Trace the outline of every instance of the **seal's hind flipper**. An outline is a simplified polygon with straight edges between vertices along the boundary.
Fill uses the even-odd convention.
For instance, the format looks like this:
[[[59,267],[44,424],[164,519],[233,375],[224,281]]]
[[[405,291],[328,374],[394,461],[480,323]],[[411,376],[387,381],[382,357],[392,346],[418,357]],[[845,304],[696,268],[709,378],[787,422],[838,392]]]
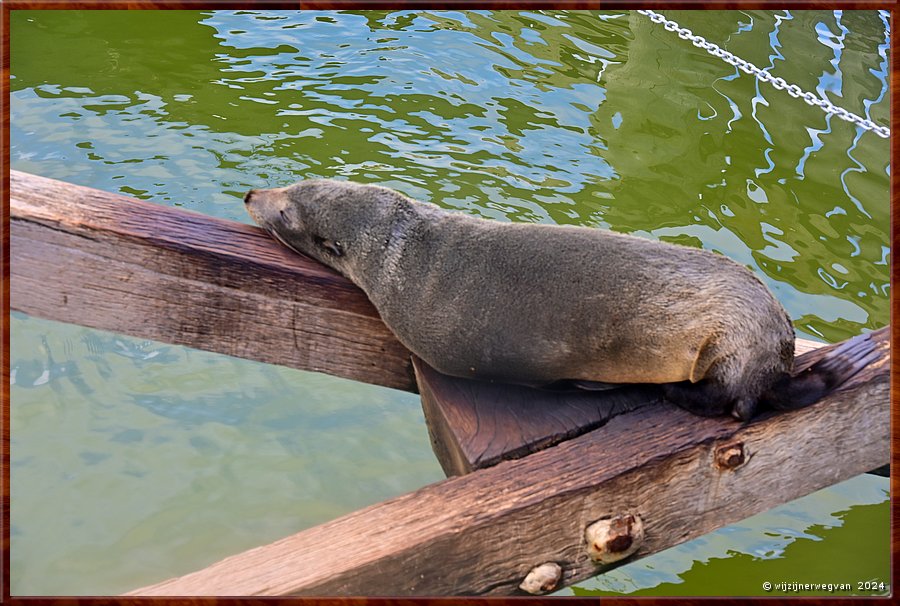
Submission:
[[[763,396],[764,401],[773,408],[781,410],[792,410],[811,405],[850,379],[868,365],[881,357],[875,342],[871,339],[871,333],[867,333],[853,338],[828,351],[823,358],[793,375],[784,375]]]

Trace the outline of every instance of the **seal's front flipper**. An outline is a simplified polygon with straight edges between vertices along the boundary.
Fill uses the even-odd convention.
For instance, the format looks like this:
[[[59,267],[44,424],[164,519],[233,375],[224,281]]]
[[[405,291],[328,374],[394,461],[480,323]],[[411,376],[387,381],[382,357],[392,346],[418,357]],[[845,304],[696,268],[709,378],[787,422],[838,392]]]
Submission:
[[[625,384],[618,384],[581,380],[570,380],[566,379],[547,383],[517,381],[516,384],[543,390],[545,391],[564,392],[593,391],[604,391],[611,390],[623,387]]]
[[[585,380],[572,380],[571,385],[581,390],[594,391],[604,391],[621,387],[621,384],[617,384]]]
[[[694,414],[710,417],[724,415],[731,412],[739,419],[748,420],[741,415],[751,414],[756,410],[745,407],[734,411],[730,410],[734,398],[729,396],[726,389],[720,383],[710,380],[705,380],[697,383],[684,382],[663,384],[664,396],[666,400],[683,408]]]

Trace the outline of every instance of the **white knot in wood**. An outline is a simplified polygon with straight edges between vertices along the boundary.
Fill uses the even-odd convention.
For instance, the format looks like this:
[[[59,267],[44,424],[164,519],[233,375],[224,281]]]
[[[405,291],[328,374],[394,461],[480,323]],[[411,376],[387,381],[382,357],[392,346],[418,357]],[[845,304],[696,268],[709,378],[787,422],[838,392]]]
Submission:
[[[519,588],[533,595],[539,595],[554,590],[557,586],[562,575],[562,568],[557,564],[553,562],[550,562],[539,565],[531,570],[519,586]]]
[[[614,517],[597,521],[585,529],[585,538],[587,542],[588,554],[594,562],[602,564],[610,564],[626,558],[635,552],[641,545],[644,539],[644,530],[643,523],[640,517],[634,514],[621,514]]]

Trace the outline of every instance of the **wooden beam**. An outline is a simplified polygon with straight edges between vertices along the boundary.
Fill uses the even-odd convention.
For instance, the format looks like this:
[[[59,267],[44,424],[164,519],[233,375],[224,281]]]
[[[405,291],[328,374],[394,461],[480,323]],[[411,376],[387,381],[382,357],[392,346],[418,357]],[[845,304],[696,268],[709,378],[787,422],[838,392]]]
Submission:
[[[640,519],[644,538],[633,557],[647,556],[886,463],[889,458],[889,347],[886,330],[862,337],[873,344],[878,357],[821,402],[801,410],[765,416],[745,425],[728,418],[700,418],[671,405],[652,404],[613,418],[605,426],[529,456],[427,486],[415,492],[367,508],[267,545],[227,558],[203,570],[133,591],[130,595],[492,595],[520,593],[519,584],[537,566],[553,561],[562,568],[561,587],[609,569],[593,563],[588,555],[585,528],[604,518],[626,522],[611,525],[618,534]]]
[[[440,374],[414,355],[413,362],[432,447],[446,475],[460,475],[497,464],[502,460],[519,458],[600,427],[614,417],[661,401],[662,395],[658,386],[644,385],[629,386],[603,391],[547,391],[521,386],[452,377]],[[796,350],[802,353],[795,364],[798,368],[805,368],[811,352],[824,344],[798,339]]]
[[[661,402],[661,391],[657,386],[647,385],[631,386],[602,391],[546,391],[522,386],[480,381],[443,375],[414,356],[413,362],[428,430],[433,450],[447,476],[460,475],[495,465],[501,461],[519,458],[588,432],[607,423],[613,417]]]
[[[255,227],[11,170],[10,186],[11,260],[11,307],[32,315],[307,370],[312,370],[409,391],[416,389],[408,351],[392,335],[362,291],[334,271],[310,259],[288,251]]]

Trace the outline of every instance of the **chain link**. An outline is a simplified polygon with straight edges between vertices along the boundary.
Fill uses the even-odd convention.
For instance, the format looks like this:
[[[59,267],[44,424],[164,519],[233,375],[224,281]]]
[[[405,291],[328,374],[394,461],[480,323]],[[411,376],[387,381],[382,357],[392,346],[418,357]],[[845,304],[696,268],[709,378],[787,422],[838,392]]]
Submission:
[[[637,12],[647,17],[655,23],[662,24],[667,31],[674,32],[682,39],[691,41],[694,46],[700,48],[764,82],[768,83],[779,90],[786,90],[791,97],[803,99],[807,104],[818,107],[827,113],[833,114],[866,130],[872,131],[881,137],[886,138],[890,137],[890,130],[843,108],[835,105],[811,92],[805,92],[797,85],[787,83],[782,77],[775,77],[751,63],[742,59],[686,29],[681,27],[676,23],[651,10],[638,10]]]

